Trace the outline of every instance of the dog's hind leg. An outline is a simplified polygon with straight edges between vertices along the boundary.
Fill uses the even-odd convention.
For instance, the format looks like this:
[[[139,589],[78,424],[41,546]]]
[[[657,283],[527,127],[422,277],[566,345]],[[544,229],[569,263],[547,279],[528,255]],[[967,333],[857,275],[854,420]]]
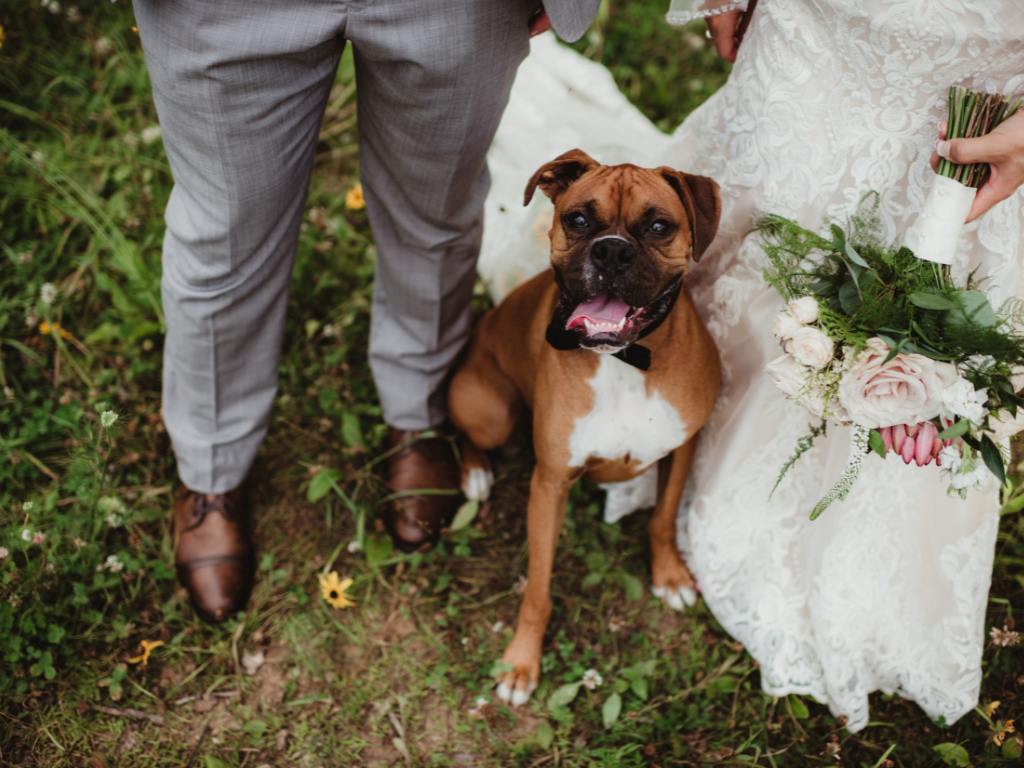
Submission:
[[[460,434],[461,467],[462,489],[468,499],[482,501],[488,498],[493,479],[493,474],[487,452],[504,444],[512,433],[521,407],[520,398],[514,384],[499,370],[495,361],[479,350],[473,350],[465,365],[456,373],[449,390],[449,410],[451,418]]]
[[[696,603],[696,585],[678,550],[676,538],[676,524],[681,497],[694,456],[697,437],[693,437],[659,462],[659,491],[655,510],[649,524],[649,533],[652,563],[652,593],[676,611]]]

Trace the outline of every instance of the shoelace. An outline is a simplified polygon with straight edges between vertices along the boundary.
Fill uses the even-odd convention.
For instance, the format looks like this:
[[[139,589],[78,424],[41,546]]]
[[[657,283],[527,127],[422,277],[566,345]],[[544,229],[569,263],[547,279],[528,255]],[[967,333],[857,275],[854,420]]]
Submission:
[[[184,531],[190,531],[198,527],[204,522],[207,515],[211,513],[221,514],[225,519],[233,522],[237,521],[235,506],[227,495],[209,495],[198,493],[193,493],[193,502],[190,510],[193,521]]]

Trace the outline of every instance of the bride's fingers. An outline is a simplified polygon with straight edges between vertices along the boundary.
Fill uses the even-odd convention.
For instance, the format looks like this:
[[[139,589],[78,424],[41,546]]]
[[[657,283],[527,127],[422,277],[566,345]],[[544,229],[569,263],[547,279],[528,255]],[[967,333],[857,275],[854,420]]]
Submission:
[[[741,14],[738,10],[706,18],[711,38],[718,54],[723,59],[733,63],[736,59],[737,47],[735,36]]]
[[[1002,176],[992,176],[978,190],[970,212],[966,220],[968,222],[973,221],[982,215],[995,205],[1011,196],[1016,189],[1014,185],[1007,183]]]
[[[938,168],[939,156],[934,150],[930,157],[930,163],[932,170],[937,172]]]

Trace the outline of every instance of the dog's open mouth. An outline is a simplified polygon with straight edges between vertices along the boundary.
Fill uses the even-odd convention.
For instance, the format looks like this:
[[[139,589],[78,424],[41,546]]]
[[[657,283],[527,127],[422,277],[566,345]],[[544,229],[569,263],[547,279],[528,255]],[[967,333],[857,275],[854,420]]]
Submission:
[[[569,314],[565,326],[567,331],[578,330],[584,332],[582,341],[586,346],[601,345],[624,345],[633,341],[644,324],[645,307],[632,307],[620,298],[601,293],[577,305]]]

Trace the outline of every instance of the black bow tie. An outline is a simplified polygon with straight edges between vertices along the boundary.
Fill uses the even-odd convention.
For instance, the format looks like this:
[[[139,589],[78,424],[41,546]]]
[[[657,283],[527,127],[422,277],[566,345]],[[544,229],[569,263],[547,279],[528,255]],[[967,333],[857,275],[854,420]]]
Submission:
[[[561,351],[580,349],[584,333],[576,329],[567,329],[566,325],[570,309],[560,305],[554,313],[545,333],[546,341],[555,349]],[[681,289],[682,279],[678,277],[650,306],[660,316],[642,330],[638,337],[639,340],[654,332],[664,321],[670,313]],[[642,371],[647,371],[650,367],[652,359],[650,348],[634,342],[611,355]]]

